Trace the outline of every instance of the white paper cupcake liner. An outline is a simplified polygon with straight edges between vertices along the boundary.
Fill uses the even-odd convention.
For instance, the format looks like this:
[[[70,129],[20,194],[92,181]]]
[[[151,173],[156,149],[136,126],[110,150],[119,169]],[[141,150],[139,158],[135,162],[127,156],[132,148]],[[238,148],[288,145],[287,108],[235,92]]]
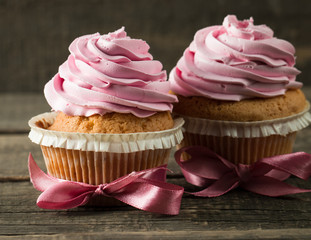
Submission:
[[[32,118],[29,122],[30,129],[29,138],[35,143],[40,144],[48,173],[53,176],[62,179],[97,185],[110,182],[120,177],[135,171],[143,170],[160,166],[168,163],[171,149],[181,142],[183,138],[182,127],[184,120],[180,118],[174,120],[174,127],[168,130],[153,132],[131,133],[127,134],[79,133],[51,131],[46,129],[49,125],[53,123],[57,113],[44,113]],[[95,201],[97,206],[101,200]]]
[[[148,169],[167,164],[169,159],[171,149],[164,149],[148,150],[129,153],[113,153],[105,152],[83,151],[69,149],[41,146],[41,147],[48,173],[53,176],[62,179],[73,181],[82,182],[90,184],[97,185],[110,182],[118,178],[134,171],[138,171]]]
[[[52,146],[56,148],[72,149],[75,150],[101,152],[128,153],[147,150],[164,149],[170,149],[180,143],[183,138],[181,128],[184,123],[184,120],[180,118],[174,120],[174,127],[168,130],[153,132],[147,132],[123,134],[113,134],[91,133],[78,133],[54,131],[44,129],[53,122],[58,113],[53,112],[41,114],[30,119],[29,124],[31,130],[28,137],[35,143],[44,146]]]
[[[291,153],[294,142],[296,136],[296,132],[289,133],[287,136],[273,135],[265,137],[253,138],[235,138],[226,136],[222,137],[212,136],[185,132],[183,141],[178,147],[199,145],[207,147],[226,159],[236,164],[251,164],[262,158],[274,156],[282,154]],[[190,157],[184,154],[182,159],[186,160]]]
[[[214,136],[225,136],[237,138],[249,138],[264,137],[272,135],[278,135],[285,136],[292,132],[296,132],[308,126],[311,122],[311,114],[308,112],[310,108],[309,102],[304,111],[295,115],[283,118],[269,120],[248,122],[223,121],[217,120],[211,120],[180,115],[177,115],[185,119],[184,130],[189,133],[205,135]]]
[[[236,164],[251,164],[262,158],[267,157],[284,154],[292,152],[292,148],[296,137],[296,132],[308,126],[311,122],[311,114],[308,112],[310,107],[308,103],[304,111],[295,115],[283,118],[263,121],[249,122],[237,122],[212,120],[182,116],[185,120],[184,131],[184,141],[177,147],[198,145],[205,146],[230,161]],[[182,156],[186,160],[190,157],[185,154]]]

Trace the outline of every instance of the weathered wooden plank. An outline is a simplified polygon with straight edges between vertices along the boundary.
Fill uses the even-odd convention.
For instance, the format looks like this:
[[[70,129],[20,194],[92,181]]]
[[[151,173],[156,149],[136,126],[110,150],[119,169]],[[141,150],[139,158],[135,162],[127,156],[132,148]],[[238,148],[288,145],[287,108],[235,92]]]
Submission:
[[[266,24],[274,30],[277,37],[289,40],[298,48],[310,47],[310,33],[304,28],[311,24],[310,4],[309,0],[300,0],[299,4],[290,0],[285,1],[265,0],[252,2],[245,0],[241,0],[232,2],[219,0],[198,0],[190,2],[186,0],[172,0],[168,3],[162,0],[152,0],[147,4],[142,0],[136,0],[131,4],[124,0],[115,1],[101,0],[93,0],[91,4],[83,0],[51,1],[27,0],[22,1],[2,0],[0,7],[1,18],[0,27],[2,33],[0,53],[1,59],[2,85],[0,91],[40,91],[43,87],[44,83],[56,73],[58,67],[68,56],[68,46],[73,39],[83,34],[88,34],[97,32],[106,33],[125,25],[130,36],[144,39],[150,44],[152,52],[155,58],[163,62],[164,67],[168,72],[174,66],[184,50],[189,44],[197,30],[210,25],[221,24],[225,16],[229,13],[235,13],[241,19],[253,16],[256,24]],[[301,76],[307,84],[310,74],[310,55],[308,55],[307,64],[297,66],[306,74]],[[297,50],[298,60],[300,55]]]
[[[29,140],[27,134],[16,134],[12,135],[0,135],[0,179],[12,178],[10,179],[28,177],[27,161],[28,155],[31,152],[36,160],[36,161],[41,168],[45,169],[44,163],[40,147]]]
[[[8,135],[0,135],[0,180],[7,180],[11,179],[28,178],[27,159],[29,152],[31,152],[41,169],[45,169],[43,158],[40,147],[29,140],[27,134],[12,134]],[[294,152],[300,151],[304,151],[311,154],[311,126],[297,133],[297,138],[294,147]],[[168,172],[168,176],[176,175],[180,175],[180,170],[173,158],[174,151],[172,151],[171,156],[169,163],[168,168],[174,172]]]
[[[36,115],[41,113],[50,111],[51,109],[44,98],[43,94],[10,94],[4,93],[6,94],[0,94],[0,110],[1,114],[0,125],[0,133],[29,132],[28,122],[30,118]]]
[[[302,194],[289,197],[273,198],[261,196],[240,190],[235,190],[221,197],[213,198],[201,198],[185,196],[182,201],[181,210],[178,216],[171,217],[148,213],[129,207],[101,208],[89,208],[81,207],[70,210],[47,210],[39,209],[35,204],[39,192],[35,190],[29,182],[9,182],[0,184],[0,235],[40,235],[84,233],[109,232],[126,232],[181,231],[189,232],[194,231],[231,231],[240,232],[252,230],[294,229],[301,228],[300,232],[296,231],[297,236],[302,233],[304,229],[311,230],[311,194]],[[311,188],[311,181],[301,183],[298,179],[290,179],[289,183]],[[170,182],[181,185],[185,184],[183,179],[170,179]],[[194,190],[191,186],[188,190]]]
[[[12,134],[8,135],[0,135],[0,180],[5,181],[17,179],[18,180],[19,178],[24,179],[28,177],[27,161],[28,155],[31,152],[41,169],[45,170],[45,167],[40,147],[29,140],[27,134]],[[294,147],[294,151],[304,151],[311,154],[311,126],[310,126],[297,134],[297,138]],[[173,155],[174,151],[172,151],[169,163],[168,168],[174,172],[168,172],[168,176],[176,175],[180,175],[181,171],[173,159]]]
[[[29,94],[13,93],[15,94],[2,93],[0,96],[0,110],[1,114],[0,123],[0,133],[28,132],[29,130],[28,122],[30,118],[38,114],[45,112],[49,112],[51,108],[47,103],[44,97],[43,93],[27,93]],[[304,87],[303,90],[307,98],[311,100],[311,87]]]
[[[40,146],[31,142],[29,139],[27,134],[11,134],[9,135],[0,135],[0,181],[16,181],[26,179],[28,178],[28,169],[27,164],[28,154],[31,152],[33,156],[40,168],[44,170],[46,169],[41,151]],[[168,172],[169,177],[171,175],[181,174],[179,168],[173,159],[173,151],[172,149],[171,157],[171,161],[169,161],[169,169],[174,172]]]
[[[39,146],[30,142],[26,134],[5,134],[0,134],[0,184],[0,239],[5,239],[11,235],[26,235],[26,239],[44,238],[49,239],[80,239],[85,236],[96,239],[104,236],[108,238],[116,238],[126,236],[150,238],[150,233],[156,233],[153,237],[158,238],[163,235],[163,239],[183,238],[192,239],[203,239],[209,237],[216,239],[308,239],[311,227],[311,203],[310,194],[302,194],[291,197],[275,198],[269,198],[245,192],[241,190],[236,190],[222,197],[207,199],[185,196],[183,200],[180,215],[172,217],[150,214],[128,207],[104,208],[80,208],[64,211],[50,211],[40,209],[34,205],[39,194],[28,181],[27,160],[27,154],[31,151],[40,167],[44,169],[44,165]],[[305,151],[310,153],[311,133],[311,126],[298,134],[294,151]],[[39,108],[28,108],[30,117],[43,111],[45,101],[41,95],[28,95],[27,100],[37,102]],[[10,128],[12,132],[17,131],[28,132],[27,126],[19,129],[13,126],[25,122],[25,112],[15,112],[15,117],[21,117]],[[188,186],[182,178],[176,178],[172,174],[168,181],[184,186]],[[311,188],[310,180],[306,182],[301,182],[295,178],[289,181],[302,187]],[[23,95],[20,95],[20,99],[7,96],[8,102],[15,103],[26,101]],[[4,119],[8,119],[11,110],[7,108],[9,114],[5,115]],[[38,102],[39,98],[44,101],[42,105]],[[168,232],[176,232],[176,234],[169,235]],[[0,120],[2,127],[4,121]],[[21,111],[25,110],[20,106]],[[169,168],[174,169],[170,164]]]
[[[42,240],[40,239],[51,240],[70,239],[81,240],[89,239],[96,240],[101,240],[105,237],[107,239],[164,239],[162,240],[171,239],[187,239],[191,240],[202,239],[228,240],[239,239],[253,239],[286,240],[309,240],[311,235],[311,229],[304,229],[302,232],[301,229],[288,229],[287,228],[285,232],[284,229],[270,230],[254,229],[256,230],[234,231],[236,230],[213,231],[175,231],[167,232],[161,231],[135,232],[119,232],[111,231],[107,232],[85,233],[58,234],[50,235],[23,235],[21,239],[30,240]],[[0,240],[9,240],[20,239],[22,236],[9,236],[1,237],[0,235]]]

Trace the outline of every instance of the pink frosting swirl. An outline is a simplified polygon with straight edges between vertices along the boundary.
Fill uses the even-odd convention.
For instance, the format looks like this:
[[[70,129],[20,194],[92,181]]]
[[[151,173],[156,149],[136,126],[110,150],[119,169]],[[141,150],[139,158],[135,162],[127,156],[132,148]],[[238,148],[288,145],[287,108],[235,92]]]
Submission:
[[[158,61],[153,60],[152,55],[148,52],[149,46],[145,41],[137,39],[132,39],[125,34],[124,27],[114,32],[103,36],[97,33],[80,37],[74,40],[69,47],[70,54],[67,60],[59,67],[59,71],[46,85],[44,89],[45,96],[52,109],[56,111],[61,111],[69,115],[76,115],[89,116],[95,114],[104,114],[110,112],[131,113],[139,117],[145,117],[150,116],[159,111],[172,111],[172,103],[177,101],[176,96],[169,94],[170,84],[167,80],[166,71],[162,70],[162,64]]]
[[[273,31],[265,25],[254,25],[252,17],[248,20],[240,21],[233,15],[229,15],[224,20],[223,25],[208,27],[200,30],[195,34],[194,39],[181,58],[178,62],[176,67],[171,71],[169,79],[172,91],[183,96],[202,96],[213,99],[237,101],[248,98],[261,97],[263,98],[276,96],[284,94],[287,89],[296,88],[300,88],[303,84],[295,81],[296,75],[300,73],[294,66],[295,62],[295,49],[289,42],[273,37]]]

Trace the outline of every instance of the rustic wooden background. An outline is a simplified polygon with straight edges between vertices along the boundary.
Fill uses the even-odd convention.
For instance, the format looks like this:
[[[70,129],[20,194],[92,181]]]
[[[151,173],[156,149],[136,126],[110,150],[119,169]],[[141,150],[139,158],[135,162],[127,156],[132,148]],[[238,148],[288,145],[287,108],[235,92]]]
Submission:
[[[39,192],[35,190],[30,182],[27,167],[27,155],[31,151],[40,167],[45,169],[40,148],[28,139],[29,128],[27,122],[32,116],[50,110],[42,93],[44,84],[57,72],[58,66],[69,56],[68,47],[72,40],[81,35],[95,32],[106,33],[124,26],[131,37],[145,39],[149,44],[154,58],[162,61],[165,69],[169,72],[191,41],[195,32],[199,29],[209,25],[221,24],[227,13],[235,14],[241,19],[253,16],[256,24],[266,24],[274,30],[277,37],[286,39],[294,44],[297,50],[297,66],[303,73],[297,78],[305,84],[304,91],[308,99],[311,100],[311,84],[308,80],[311,76],[311,0],[131,0],[0,0],[0,156],[0,240],[15,239],[121,239],[231,239],[311,239],[311,194],[307,193],[277,198],[264,197],[238,189],[218,198],[195,198],[188,195],[183,198],[180,215],[171,217],[146,213],[129,207],[103,208],[78,208],[70,210],[58,211],[39,209],[35,204]],[[305,151],[311,154],[311,126],[299,133],[293,151]],[[194,189],[187,185],[172,158],[168,168],[175,170],[167,176],[170,182],[184,186],[190,191]],[[289,182],[299,187],[311,188],[311,182],[290,178]]]
[[[12,94],[0,94],[0,104],[3,108],[0,120],[0,240],[64,240],[68,239],[77,240],[90,239],[94,240],[111,239],[165,239],[170,240],[175,239],[196,240],[200,239],[237,240],[261,239],[268,240],[311,240],[311,193],[306,193],[275,198],[267,197],[236,189],[220,197],[214,198],[205,198],[195,197],[184,194],[179,215],[174,217],[144,212],[128,206],[108,208],[89,208],[81,207],[69,210],[47,210],[38,208],[35,202],[41,192],[34,189],[29,180],[29,174],[27,168],[27,156],[30,151],[41,168],[45,170],[44,162],[39,146],[31,142],[27,137],[29,130],[27,122],[30,117],[42,112],[48,108],[42,93]],[[168,167],[174,172],[168,173],[168,181],[185,187],[187,191],[196,191],[200,189],[187,185],[172,155]],[[305,151],[311,154],[311,125],[298,133],[294,151]],[[288,183],[304,188],[311,189],[311,179],[303,181],[293,177],[289,179]],[[311,99],[311,87],[305,87],[304,91],[307,97]]]
[[[209,25],[221,24],[224,17],[228,14],[236,14],[240,20],[253,16],[256,24],[266,24],[274,30],[277,37],[286,39],[294,44],[297,50],[297,67],[303,72],[297,79],[307,85],[311,85],[309,81],[311,74],[311,0],[263,0],[259,1],[239,0],[122,0],[115,1],[105,0],[0,0],[0,63],[1,83],[0,92],[42,92],[43,86],[57,71],[58,67],[68,56],[68,47],[72,40],[80,35],[97,32],[104,33],[110,32],[124,26],[131,37],[145,39],[151,47],[151,52],[155,58],[161,60],[168,73],[192,39],[195,31]]]

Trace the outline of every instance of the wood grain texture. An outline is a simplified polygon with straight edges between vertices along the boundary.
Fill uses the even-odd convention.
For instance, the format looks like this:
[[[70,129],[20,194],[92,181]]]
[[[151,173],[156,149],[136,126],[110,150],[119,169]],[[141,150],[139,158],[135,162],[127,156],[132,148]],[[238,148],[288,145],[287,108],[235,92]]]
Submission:
[[[39,145],[32,143],[27,134],[19,134],[1,135],[0,133],[0,182],[9,181],[19,181],[24,180],[29,178],[28,169],[27,164],[28,154],[31,153],[41,169],[46,170],[41,150]],[[168,167],[173,172],[168,172],[168,176],[176,175],[180,175],[181,171],[173,159],[174,150],[172,150],[170,159]]]
[[[159,231],[165,233],[172,231],[185,232],[186,236],[191,235],[191,231],[205,232],[216,231],[238,231],[284,229],[301,229],[311,230],[311,194],[301,194],[293,197],[271,198],[257,195],[240,190],[232,191],[224,196],[210,199],[185,196],[182,201],[180,215],[172,217],[148,213],[136,210],[131,207],[99,208],[89,208],[81,207],[70,210],[60,210],[56,211],[39,209],[35,204],[39,192],[35,190],[29,182],[11,182],[7,183],[0,183],[0,235],[49,235],[65,233],[74,233],[119,232],[131,233],[136,232],[143,233]],[[290,179],[290,183],[297,184],[301,187],[311,187],[310,182],[299,184],[298,179]],[[181,185],[186,185],[183,179],[170,179],[170,182]],[[195,190],[190,186],[187,190]]]
[[[4,181],[17,179],[22,178],[22,179],[29,176],[27,166],[27,162],[28,154],[31,152],[36,160],[41,169],[45,169],[43,158],[41,152],[40,146],[31,142],[29,139],[27,134],[22,134],[18,135],[0,135],[0,162],[1,166],[0,171],[0,181]]]
[[[212,0],[151,0],[147,2],[143,0],[132,0],[130,5],[127,0],[112,1],[108,0],[65,0],[42,1],[38,0],[0,0],[0,12],[1,16],[0,27],[2,33],[0,49],[1,77],[1,85],[0,92],[41,92],[45,83],[55,75],[58,69],[68,56],[68,46],[77,36],[98,32],[104,34],[125,26],[129,36],[146,40],[152,48],[150,50],[154,57],[162,62],[164,67],[168,72],[173,68],[185,49],[191,42],[196,31],[206,26],[222,24],[223,18],[229,13],[235,13],[241,20],[253,16],[256,24],[266,24],[273,29],[277,37],[290,41],[297,49],[297,67],[304,73],[298,78],[306,84],[310,84],[311,70],[311,36],[310,32],[306,30],[306,26],[311,26],[311,9],[309,0],[294,1],[290,0],[266,0],[258,1],[238,0],[234,1]]]
[[[40,192],[34,189],[29,180],[27,165],[27,155],[31,151],[41,169],[45,169],[40,147],[29,140],[27,122],[30,117],[49,110],[42,94],[0,94],[0,102],[6,102],[1,105],[4,114],[0,119],[0,240],[7,239],[84,239],[197,239],[311,239],[311,194],[307,193],[277,198],[272,198],[258,195],[238,189],[216,198],[203,198],[195,197],[185,194],[183,198],[179,216],[166,216],[144,212],[133,208],[129,206],[104,208],[81,207],[69,210],[46,210],[38,208],[35,203]],[[298,133],[294,151],[305,151],[311,154],[311,126]],[[174,161],[172,154],[169,168],[175,171],[169,174],[168,181],[185,187],[186,191],[194,191],[199,189],[186,183]],[[304,188],[311,188],[311,180],[303,181],[296,178],[289,178],[288,183]],[[311,88],[305,88],[304,91],[310,100]]]
[[[15,132],[24,133],[28,133],[29,129],[28,122],[30,118],[38,114],[51,111],[51,107],[47,103],[44,96],[43,91],[40,93],[0,93],[0,110],[1,114],[0,127],[0,133],[17,133]],[[311,87],[304,86],[302,90],[303,90],[307,98],[311,101]]]
[[[279,239],[288,240],[309,240],[311,235],[311,229],[305,229],[302,231],[298,228],[295,229],[282,229],[264,230],[260,229],[240,231],[236,230],[208,231],[172,231],[168,232],[160,231],[136,232],[116,232],[112,231],[106,232],[84,233],[71,233],[47,235],[23,235],[21,239],[30,240],[39,240],[43,239],[48,240],[62,240],[66,239],[85,240],[92,239],[92,240],[113,239],[160,239],[164,240],[179,239],[195,240],[200,239],[229,240],[238,239],[242,239],[247,240],[252,239],[281,240]],[[9,236],[1,237],[0,235],[0,240],[19,240],[21,236]]]
[[[40,147],[36,144],[32,143],[29,139],[27,134],[11,134],[9,135],[0,135],[0,181],[5,181],[23,179],[27,179],[28,176],[27,161],[28,154],[31,152],[34,158],[42,170],[46,170]],[[295,152],[300,151],[304,151],[311,154],[311,126],[297,134],[296,143],[295,141],[294,150]],[[180,169],[176,163],[173,158],[174,151],[172,150],[168,168],[174,172],[168,172],[168,177],[176,175],[180,176],[181,172]]]
[[[38,114],[51,111],[51,107],[47,103],[45,99],[43,93],[39,94],[24,93],[22,94],[12,94],[6,93],[0,94],[0,110],[1,114],[0,127],[0,133],[10,133],[25,132],[29,132],[28,122],[30,118]]]
[[[27,123],[29,119],[37,114],[49,111],[50,108],[47,104],[42,94],[0,94],[0,102],[6,103],[1,106],[4,114],[0,121],[0,148],[0,162],[1,166],[0,171],[0,178],[5,179],[5,177],[11,177],[15,178],[28,176],[27,163],[27,157],[30,151],[31,152],[40,166],[44,169],[43,157],[39,146],[31,142],[28,138],[29,127],[28,127]],[[309,127],[298,133],[294,147],[294,151],[305,151],[311,154],[311,125]],[[171,160],[168,167],[175,172],[168,175],[175,174],[180,174],[180,171],[171,156]],[[307,97],[311,96],[311,88],[305,87],[304,91]],[[13,134],[18,132],[21,134]]]
[[[278,240],[282,239],[287,240],[309,240],[311,235],[311,230],[305,228],[302,233],[301,229],[296,229],[288,229],[287,228],[285,232],[284,229],[270,230],[263,230],[259,229],[251,230],[239,231],[235,230],[215,231],[173,231],[167,232],[159,231],[137,232],[117,232],[111,231],[107,232],[85,233],[71,233],[47,235],[23,235],[21,239],[30,240],[39,240],[43,239],[48,240],[59,240],[70,239],[81,240],[90,239],[94,240],[111,239],[160,239],[164,240],[177,239],[186,239],[190,240],[205,239],[224,240],[241,239],[249,240],[250,239],[257,239]],[[1,237],[0,235],[0,240],[13,240],[20,239],[20,236],[9,236]],[[299,236],[296,235],[300,232]]]

